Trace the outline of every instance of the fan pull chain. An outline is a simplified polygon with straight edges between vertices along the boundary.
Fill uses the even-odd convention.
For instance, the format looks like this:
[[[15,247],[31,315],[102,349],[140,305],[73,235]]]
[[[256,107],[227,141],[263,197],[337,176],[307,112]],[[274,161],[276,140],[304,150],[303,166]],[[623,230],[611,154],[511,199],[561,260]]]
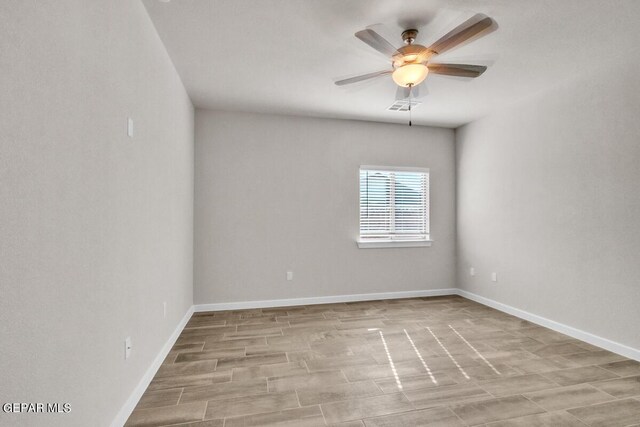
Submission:
[[[411,92],[413,85],[411,84],[408,85],[409,89],[408,99],[409,105],[409,125],[411,128],[412,124],[412,110],[411,112],[412,107],[411,96]]]

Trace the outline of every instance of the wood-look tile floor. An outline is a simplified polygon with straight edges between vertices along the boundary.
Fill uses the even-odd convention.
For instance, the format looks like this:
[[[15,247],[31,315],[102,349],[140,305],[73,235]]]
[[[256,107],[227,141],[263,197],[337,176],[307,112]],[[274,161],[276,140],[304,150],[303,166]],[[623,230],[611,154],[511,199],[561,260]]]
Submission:
[[[640,363],[456,296],[200,313],[194,314],[129,419],[126,426],[152,426],[179,425],[193,427],[270,426],[501,426],[640,426]]]

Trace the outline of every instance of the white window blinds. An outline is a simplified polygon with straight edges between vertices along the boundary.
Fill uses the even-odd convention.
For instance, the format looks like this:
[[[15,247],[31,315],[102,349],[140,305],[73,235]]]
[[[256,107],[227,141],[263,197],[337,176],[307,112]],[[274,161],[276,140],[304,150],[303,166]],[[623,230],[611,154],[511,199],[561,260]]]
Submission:
[[[429,170],[420,168],[400,168],[369,166],[360,166],[360,239],[380,241],[387,240],[429,240]]]

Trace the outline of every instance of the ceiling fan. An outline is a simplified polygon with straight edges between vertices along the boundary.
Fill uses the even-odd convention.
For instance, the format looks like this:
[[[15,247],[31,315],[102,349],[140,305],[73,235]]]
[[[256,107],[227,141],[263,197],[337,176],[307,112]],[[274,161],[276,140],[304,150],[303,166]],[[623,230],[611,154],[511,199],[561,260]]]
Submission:
[[[402,99],[417,96],[418,85],[424,81],[429,73],[453,76],[474,78],[480,76],[488,67],[479,65],[432,63],[431,59],[435,56],[443,53],[479,35],[484,35],[497,27],[493,19],[483,14],[476,14],[427,47],[414,43],[418,34],[418,29],[408,29],[402,32],[404,46],[397,48],[370,27],[355,33],[356,37],[374,49],[391,59],[391,69],[379,71],[336,81],[336,85],[341,86],[389,75],[399,87],[395,98]]]

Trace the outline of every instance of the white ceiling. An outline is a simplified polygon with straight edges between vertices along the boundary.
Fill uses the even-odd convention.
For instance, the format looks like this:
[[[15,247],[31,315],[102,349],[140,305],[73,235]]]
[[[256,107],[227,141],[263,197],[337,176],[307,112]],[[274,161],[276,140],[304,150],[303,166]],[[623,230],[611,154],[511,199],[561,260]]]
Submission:
[[[413,123],[456,127],[571,78],[583,70],[636,52],[640,41],[640,0],[343,0],[174,0],[167,3],[156,0],[143,0],[195,106],[203,108],[359,119],[388,122],[407,122],[407,114],[387,111],[395,96],[395,86],[390,77],[346,87],[334,86],[336,79],[389,68],[386,59],[353,36],[355,32],[375,23],[385,24],[390,42],[402,46],[400,34],[405,27],[418,26],[420,32],[417,42],[427,45],[475,13],[482,12],[494,18],[500,27],[497,31],[436,58],[438,62],[457,62],[489,65],[489,69],[477,80],[431,75],[425,81],[428,94],[421,99],[422,104],[413,113]]]

